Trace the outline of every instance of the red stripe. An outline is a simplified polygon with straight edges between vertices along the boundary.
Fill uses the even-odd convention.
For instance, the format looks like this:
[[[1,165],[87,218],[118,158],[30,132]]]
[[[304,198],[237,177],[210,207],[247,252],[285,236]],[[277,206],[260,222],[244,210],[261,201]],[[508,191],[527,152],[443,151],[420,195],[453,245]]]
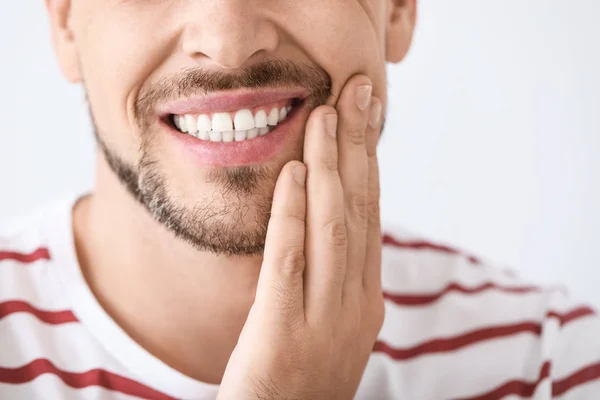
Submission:
[[[23,312],[31,314],[37,317],[39,320],[48,324],[56,325],[74,322],[78,322],[78,320],[70,310],[56,311],[50,311],[40,310],[23,301],[18,301],[14,300],[0,303],[0,320],[9,315],[14,313]]]
[[[562,315],[555,311],[549,311],[547,315],[548,318],[555,318],[559,319],[561,327],[575,320],[583,317],[592,315],[596,315],[596,312],[592,309],[586,306],[582,306],[567,313]]]
[[[468,332],[457,336],[446,338],[436,338],[415,346],[406,348],[394,348],[382,341],[377,341],[374,346],[373,352],[381,352],[395,360],[402,361],[411,359],[428,354],[451,352],[484,341],[502,338],[524,333],[530,333],[538,336],[541,335],[542,329],[541,323],[529,321],[515,324],[486,327]],[[563,326],[582,317],[595,314],[593,310],[582,307],[565,314],[560,314],[554,311],[547,312],[546,318],[558,318]]]
[[[577,386],[596,380],[600,379],[600,363],[597,363],[586,367],[559,381],[553,382],[552,387],[552,392],[553,396],[558,396],[562,395],[571,389]]]
[[[521,380],[516,380],[510,381],[495,389],[487,393],[471,397],[461,399],[463,400],[494,400],[503,398],[514,395],[525,397],[531,397],[541,382],[550,376],[551,364],[549,361],[543,364],[537,382],[525,382]]]
[[[0,250],[0,261],[10,260],[15,261],[22,263],[31,263],[43,259],[50,260],[50,254],[48,248],[40,248],[30,253],[23,253],[11,251],[4,251]]]
[[[541,327],[539,323],[529,322],[525,322],[517,324],[489,327],[472,331],[455,337],[434,339],[413,347],[405,348],[394,348],[381,341],[377,341],[373,350],[375,352],[382,352],[389,356],[395,360],[407,360],[428,354],[451,352],[470,345],[487,340],[496,339],[523,333],[532,333],[536,335],[541,335]]]
[[[39,376],[46,373],[54,374],[62,380],[68,386],[78,389],[94,386],[98,386],[110,390],[146,399],[167,400],[172,400],[173,398],[130,379],[123,377],[101,369],[95,369],[80,373],[69,372],[58,369],[52,362],[46,359],[37,359],[28,364],[14,369],[8,368],[0,368],[0,382],[12,384],[24,384],[30,382]]]
[[[543,364],[537,382],[526,382],[519,380],[510,381],[495,389],[487,393],[462,399],[463,400],[494,400],[503,398],[508,396],[517,395],[523,397],[531,397],[541,382],[550,377],[551,363],[548,361]],[[568,391],[580,385],[600,379],[600,362],[586,367],[561,380],[552,383],[552,396],[560,396],[564,394]]]
[[[429,294],[397,294],[386,292],[384,292],[384,298],[402,306],[419,306],[429,304],[438,300],[442,297],[452,292],[458,292],[470,295],[493,289],[504,293],[523,294],[543,291],[541,287],[531,286],[508,287],[489,282],[476,287],[469,288],[456,283],[452,283],[450,284],[440,292]]]
[[[403,249],[422,250],[431,250],[453,255],[458,255],[466,257],[472,264],[481,264],[481,261],[476,257],[465,253],[459,250],[447,246],[424,241],[401,241],[388,234],[383,234],[383,244]]]

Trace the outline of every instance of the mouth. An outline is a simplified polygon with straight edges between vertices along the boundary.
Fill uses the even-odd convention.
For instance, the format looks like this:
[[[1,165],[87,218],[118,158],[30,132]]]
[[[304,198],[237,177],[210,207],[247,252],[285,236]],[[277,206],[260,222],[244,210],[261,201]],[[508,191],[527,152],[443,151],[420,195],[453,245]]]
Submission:
[[[168,128],[185,150],[189,150],[203,164],[211,166],[240,166],[262,163],[282,150],[291,133],[298,133],[302,129],[292,129],[298,124],[302,123],[299,112],[307,102],[308,94],[301,92],[284,91],[228,93],[217,95],[210,95],[180,100],[167,105],[160,110],[160,122]]]
[[[221,112],[194,114],[169,114],[167,119],[171,127],[182,133],[204,141],[229,143],[250,140],[266,135],[274,130],[280,124],[285,121],[295,108],[303,102],[299,97],[251,108],[244,108],[231,112]]]

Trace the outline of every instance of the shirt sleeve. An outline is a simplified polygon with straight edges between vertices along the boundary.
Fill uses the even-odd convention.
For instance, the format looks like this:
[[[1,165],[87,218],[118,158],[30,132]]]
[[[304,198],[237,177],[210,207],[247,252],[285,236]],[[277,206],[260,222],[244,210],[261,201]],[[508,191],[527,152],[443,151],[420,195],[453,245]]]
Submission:
[[[549,305],[542,324],[542,362],[535,399],[592,400],[600,399],[600,315],[590,306],[573,302],[563,293],[556,291],[549,295]]]

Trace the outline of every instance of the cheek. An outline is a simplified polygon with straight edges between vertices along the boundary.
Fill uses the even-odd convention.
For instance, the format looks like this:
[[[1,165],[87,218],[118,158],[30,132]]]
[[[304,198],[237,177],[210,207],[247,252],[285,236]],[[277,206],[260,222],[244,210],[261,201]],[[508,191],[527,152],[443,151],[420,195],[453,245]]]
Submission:
[[[295,2],[299,5],[292,18],[284,22],[291,28],[289,33],[297,43],[301,46],[311,59],[327,71],[333,79],[333,92],[338,93],[349,78],[358,73],[364,73],[372,79],[374,86],[374,95],[385,99],[385,64],[384,41],[381,26],[380,16],[376,16],[358,1],[338,1],[309,0],[302,2]]]
[[[85,25],[77,33],[78,48],[80,49],[80,62],[89,102],[101,136],[111,144],[116,145],[121,153],[133,154],[139,147],[140,138],[133,120],[133,102],[140,87],[168,55],[170,37],[158,29],[148,28],[159,26],[158,22],[165,16],[155,5],[141,12],[122,7],[108,7],[93,10],[93,17],[85,20]]]

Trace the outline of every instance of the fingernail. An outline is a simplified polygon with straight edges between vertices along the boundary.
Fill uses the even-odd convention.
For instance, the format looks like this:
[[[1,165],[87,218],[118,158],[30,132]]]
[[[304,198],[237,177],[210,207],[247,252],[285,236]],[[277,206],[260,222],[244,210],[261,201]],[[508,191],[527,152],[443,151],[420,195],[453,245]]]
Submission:
[[[375,101],[372,106],[371,108],[369,122],[371,128],[377,128],[379,124],[381,118],[382,110],[382,105],[380,101]]]
[[[372,85],[363,85],[357,87],[356,92],[356,100],[358,108],[363,111],[366,110],[370,103],[372,90]]]
[[[294,166],[293,172],[294,178],[299,185],[304,187],[305,186],[306,178],[306,168],[304,164],[303,165],[299,165],[295,167]]]
[[[337,119],[338,119],[336,114],[328,114],[324,116],[324,120],[325,128],[328,134],[335,138],[337,133]]]

